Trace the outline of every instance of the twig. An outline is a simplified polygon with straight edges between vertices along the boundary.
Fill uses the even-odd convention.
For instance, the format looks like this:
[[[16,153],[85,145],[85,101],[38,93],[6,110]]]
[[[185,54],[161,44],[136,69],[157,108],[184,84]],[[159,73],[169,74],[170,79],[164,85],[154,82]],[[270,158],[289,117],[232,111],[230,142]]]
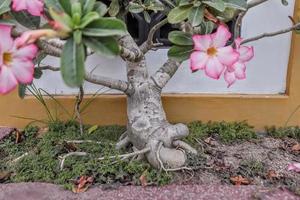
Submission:
[[[85,152],[71,152],[61,157],[60,158],[60,170],[63,170],[64,166],[64,163],[66,159],[67,158],[71,156],[85,156],[89,155]]]
[[[43,66],[37,67],[38,69],[43,70],[59,71],[60,71],[60,68],[59,67],[55,67],[47,65],[48,66]]]
[[[293,26],[289,28],[281,30],[275,32],[265,33],[258,35],[254,37],[243,40],[241,44],[243,44],[259,40],[266,37],[272,37],[283,34],[299,29],[300,29],[300,23],[298,23]]]
[[[22,159],[23,158],[29,155],[29,153],[27,152],[25,153],[19,157],[18,157],[15,159],[11,161],[11,163],[15,163]]]
[[[162,169],[166,172],[172,172],[184,170],[191,170],[193,169],[185,166],[178,168],[165,168],[164,164],[163,163],[160,158],[160,155],[159,154],[163,144],[161,141],[158,146],[158,150],[156,152],[156,156],[158,161],[159,161],[161,169]]]
[[[150,50],[153,46],[153,39],[154,35],[159,28],[160,30],[160,28],[168,23],[168,19],[166,17],[165,19],[161,21],[155,25],[153,26],[148,35],[148,37],[146,41],[140,46],[141,51],[144,53],[145,53]]]
[[[89,143],[102,144],[102,142],[95,141],[89,140],[69,140],[64,142],[68,143],[79,144],[85,143]]]
[[[80,132],[82,136],[83,134],[83,125],[81,116],[80,111],[80,106],[83,100],[84,94],[84,90],[82,86],[80,86],[79,89],[79,93],[76,98],[75,110],[76,116],[78,120],[80,128]]]

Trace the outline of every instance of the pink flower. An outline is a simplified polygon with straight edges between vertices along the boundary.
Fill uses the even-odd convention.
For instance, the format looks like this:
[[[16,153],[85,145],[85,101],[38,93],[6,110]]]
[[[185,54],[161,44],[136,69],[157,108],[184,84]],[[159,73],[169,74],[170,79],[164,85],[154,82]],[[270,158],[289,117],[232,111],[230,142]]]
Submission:
[[[193,72],[200,70],[205,70],[206,75],[210,77],[215,79],[219,79],[224,70],[226,66],[231,66],[238,61],[239,54],[230,46],[226,46],[227,42],[231,38],[231,34],[228,29],[228,28],[223,25],[220,25],[215,33],[206,35],[193,35],[194,47],[195,51],[191,54],[190,61],[190,67]]]
[[[293,163],[288,166],[288,171],[294,171],[300,173],[300,163]]]
[[[15,88],[18,83],[29,84],[33,81],[34,64],[32,60],[37,55],[38,49],[34,44],[22,46],[17,47],[17,44],[20,39],[19,37],[14,41],[11,36],[11,31],[12,27],[5,25],[0,25],[0,39],[1,37],[0,46],[0,93],[5,94],[9,92]]]
[[[240,55],[238,61],[233,64],[232,66],[228,66],[224,74],[224,78],[227,83],[228,83],[228,87],[235,83],[236,80],[242,80],[246,78],[246,67],[245,63],[249,61],[253,58],[254,54],[254,52],[253,47],[241,46],[242,38],[237,38],[235,41],[236,46],[236,50],[239,54]]]
[[[14,11],[17,11],[26,10],[32,15],[37,16],[41,16],[43,12],[44,8],[44,4],[43,0],[13,0],[13,4],[12,7]]]

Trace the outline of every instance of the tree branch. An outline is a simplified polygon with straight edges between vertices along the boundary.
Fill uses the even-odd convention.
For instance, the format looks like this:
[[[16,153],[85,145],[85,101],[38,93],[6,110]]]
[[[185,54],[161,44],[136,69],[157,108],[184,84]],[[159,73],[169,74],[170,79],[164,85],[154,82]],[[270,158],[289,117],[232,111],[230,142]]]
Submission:
[[[102,85],[112,89],[115,89],[123,92],[128,95],[130,95],[133,93],[133,89],[129,83],[125,81],[114,79],[111,78],[98,75],[95,75],[91,73],[86,73],[85,78],[85,80],[91,83]]]
[[[148,37],[146,41],[140,46],[141,51],[145,54],[147,52],[151,49],[153,48],[154,42],[153,44],[153,39],[154,35],[159,28],[160,30],[160,28],[168,23],[168,19],[166,18],[164,19],[155,25],[153,26],[148,35]]]
[[[253,7],[257,6],[268,1],[269,0],[253,0],[249,2],[248,5],[248,9],[252,8]]]
[[[251,42],[259,40],[263,38],[270,37],[272,37],[283,34],[299,29],[300,29],[300,23],[298,23],[293,26],[292,27],[281,30],[275,32],[265,33],[258,35],[254,37],[243,40],[241,44],[245,44]]]
[[[125,35],[121,37],[120,37],[118,41],[121,49],[121,52],[120,56],[126,61],[132,62],[136,62],[140,61],[143,57],[144,55],[142,51],[141,51],[132,37],[129,33]]]
[[[151,78],[155,85],[156,85],[161,91],[168,82],[174,75],[181,64],[180,62],[177,62],[173,60],[169,59],[168,60]]]
[[[108,77],[97,75],[95,75],[91,73],[86,73],[85,78],[85,80],[91,83],[92,83],[104,86],[109,88],[118,90],[123,92],[128,95],[130,95],[133,93],[133,89],[129,83],[125,81],[114,79]],[[44,70],[59,71],[60,71],[60,69],[59,67],[47,66],[49,65],[45,66],[38,67],[38,69]]]

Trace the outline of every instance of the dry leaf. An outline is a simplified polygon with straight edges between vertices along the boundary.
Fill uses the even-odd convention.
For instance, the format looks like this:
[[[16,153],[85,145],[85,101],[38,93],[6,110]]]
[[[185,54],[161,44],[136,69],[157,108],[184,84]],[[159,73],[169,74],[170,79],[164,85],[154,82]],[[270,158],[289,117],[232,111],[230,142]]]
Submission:
[[[0,173],[0,182],[2,182],[6,180],[11,176],[11,172],[5,171],[1,172]]]
[[[144,187],[148,185],[146,174],[146,170],[140,177],[139,179],[141,183],[142,186]]]
[[[81,176],[75,183],[75,184],[72,189],[73,192],[76,193],[81,193],[87,191],[87,190],[92,183],[94,182],[94,178],[92,177],[85,176]]]
[[[231,177],[230,180],[234,185],[249,185],[250,183],[250,181],[246,178],[242,177],[240,174],[239,176]]]
[[[298,143],[296,144],[292,147],[292,151],[300,151],[300,144]]]
[[[267,176],[268,179],[278,178],[278,175],[276,171],[274,170],[269,170]]]

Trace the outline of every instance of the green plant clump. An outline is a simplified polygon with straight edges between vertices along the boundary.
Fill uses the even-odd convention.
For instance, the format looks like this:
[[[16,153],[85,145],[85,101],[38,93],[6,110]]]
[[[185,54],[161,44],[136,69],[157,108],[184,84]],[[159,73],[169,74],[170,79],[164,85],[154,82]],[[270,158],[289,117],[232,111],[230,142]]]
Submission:
[[[277,138],[284,138],[288,137],[293,138],[300,141],[300,127],[297,126],[293,127],[283,127],[277,128],[274,126],[270,127],[266,127],[266,131],[269,136]]]
[[[206,138],[208,137],[212,137],[218,139],[222,142],[226,143],[230,143],[247,140],[257,138],[257,136],[252,126],[251,126],[244,121],[240,122],[211,122],[205,123],[198,121],[197,122],[193,122],[188,125],[190,132],[189,136],[185,139],[185,141],[191,144],[196,144],[197,140],[201,140]]]

